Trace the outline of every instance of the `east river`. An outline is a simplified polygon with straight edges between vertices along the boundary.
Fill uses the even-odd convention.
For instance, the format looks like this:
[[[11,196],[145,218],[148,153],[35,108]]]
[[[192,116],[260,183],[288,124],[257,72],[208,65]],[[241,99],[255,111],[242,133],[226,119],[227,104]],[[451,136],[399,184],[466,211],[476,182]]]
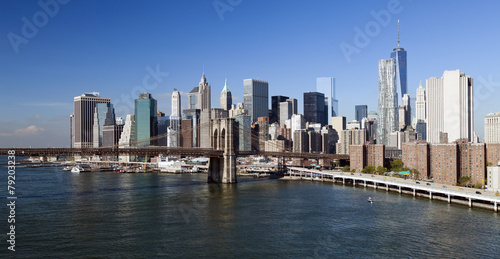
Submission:
[[[0,258],[30,258],[34,257],[75,258],[101,257],[146,258],[162,257],[169,258],[387,258],[500,258],[500,215],[490,210],[474,209],[459,205],[380,190],[317,182],[242,178],[234,185],[206,184],[207,174],[175,175],[153,173],[145,174],[119,174],[111,172],[73,174],[57,168],[32,168],[16,167],[15,252],[8,250],[9,207],[4,205],[0,211],[0,221],[3,237],[0,248]],[[9,203],[7,189],[7,166],[0,164],[3,204]],[[7,157],[1,156],[0,162],[5,162]],[[371,196],[376,202],[366,202]]]

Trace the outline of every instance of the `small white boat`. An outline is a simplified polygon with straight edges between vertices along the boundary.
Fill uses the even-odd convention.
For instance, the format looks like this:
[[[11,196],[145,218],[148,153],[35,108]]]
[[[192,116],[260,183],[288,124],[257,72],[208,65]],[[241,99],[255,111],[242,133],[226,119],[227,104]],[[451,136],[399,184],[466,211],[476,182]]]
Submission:
[[[79,173],[85,170],[81,167],[79,166],[74,166],[71,170],[72,173]]]
[[[373,200],[370,196],[367,201],[371,203],[373,203]]]

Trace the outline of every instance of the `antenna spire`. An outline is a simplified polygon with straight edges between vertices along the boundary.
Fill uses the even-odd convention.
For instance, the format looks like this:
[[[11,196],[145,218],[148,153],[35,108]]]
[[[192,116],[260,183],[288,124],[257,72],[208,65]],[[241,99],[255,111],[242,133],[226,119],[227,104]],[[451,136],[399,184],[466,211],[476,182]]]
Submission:
[[[398,20],[398,50],[400,47],[400,35],[399,22],[399,18]]]

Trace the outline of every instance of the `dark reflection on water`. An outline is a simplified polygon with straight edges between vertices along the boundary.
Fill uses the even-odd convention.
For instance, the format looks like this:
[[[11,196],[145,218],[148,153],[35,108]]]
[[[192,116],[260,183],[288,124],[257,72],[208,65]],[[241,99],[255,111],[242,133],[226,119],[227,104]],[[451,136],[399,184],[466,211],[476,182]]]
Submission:
[[[242,179],[235,185],[206,184],[206,175],[125,174],[105,173],[90,173],[74,174],[53,168],[30,169],[18,168],[17,173],[16,252],[9,252],[5,240],[0,256],[31,257],[35,256],[70,257],[176,257],[181,258],[200,257],[283,257],[313,258],[318,257],[395,257],[498,258],[500,225],[498,214],[489,211],[408,196],[356,187],[336,185],[329,183]],[[7,208],[2,205],[0,217],[5,217],[1,226],[7,234]],[[7,178],[5,167],[1,166],[2,177]],[[374,197],[374,204],[366,202],[368,196]]]

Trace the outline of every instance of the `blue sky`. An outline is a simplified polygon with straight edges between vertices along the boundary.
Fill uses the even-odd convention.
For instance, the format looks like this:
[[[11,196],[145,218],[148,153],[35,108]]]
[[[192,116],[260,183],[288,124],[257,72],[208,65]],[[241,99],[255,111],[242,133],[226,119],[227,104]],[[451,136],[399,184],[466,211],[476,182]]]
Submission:
[[[378,80],[378,60],[388,58],[392,50],[397,44],[397,19],[401,24],[401,46],[408,51],[408,86],[410,95],[414,96],[419,83],[430,77],[441,77],[444,70],[459,69],[474,78],[475,96],[475,127],[480,137],[484,135],[484,114],[499,111],[500,84],[498,43],[500,39],[498,31],[500,3],[496,1],[409,1],[279,1],[251,0],[147,1],[69,1],[41,0],[42,3],[52,3],[47,11],[36,1],[0,1],[0,90],[0,146],[69,146],[69,116],[73,111],[73,98],[85,92],[98,91],[103,97],[110,97],[121,117],[133,109],[130,103],[145,88],[157,99],[160,110],[170,114],[170,94],[174,88],[187,93],[199,82],[203,69],[212,88],[212,107],[219,107],[219,98],[226,76],[235,102],[243,102],[243,78],[259,78],[269,82],[269,95],[286,95],[299,100],[299,113],[302,109],[303,92],[315,90],[316,77],[331,76],[336,77],[336,94],[339,101],[339,112],[349,120],[354,119],[354,105],[367,104],[370,111],[377,109]],[[356,27],[364,32],[368,26],[369,41],[356,44]],[[356,47],[358,51],[347,58],[340,47],[346,44]],[[389,13],[381,23],[374,17],[373,13]],[[26,20],[36,28],[36,33],[29,30]]]

